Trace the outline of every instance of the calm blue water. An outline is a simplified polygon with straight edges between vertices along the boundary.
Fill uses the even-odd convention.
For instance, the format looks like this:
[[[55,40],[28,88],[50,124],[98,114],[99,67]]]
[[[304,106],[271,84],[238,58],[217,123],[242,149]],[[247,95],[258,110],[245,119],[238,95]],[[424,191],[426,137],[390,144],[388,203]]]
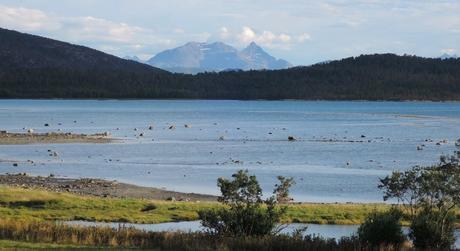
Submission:
[[[116,144],[0,145],[0,173],[25,172],[36,175],[47,175],[51,173],[64,177],[97,177],[148,186],[161,187],[178,191],[217,194],[216,179],[222,176],[229,176],[238,169],[247,169],[256,174],[266,192],[271,191],[278,175],[293,176],[297,183],[291,192],[297,201],[344,202],[381,202],[381,194],[377,188],[378,179],[397,169],[405,169],[414,165],[425,165],[435,163],[440,155],[450,153],[455,149],[454,141],[460,138],[460,103],[404,102],[336,102],[268,101],[164,101],[28,100],[0,100],[0,130],[23,132],[23,128],[34,128],[37,132],[58,131],[81,133],[111,132],[114,137],[122,139]],[[58,157],[49,157],[48,149],[58,152]],[[436,142],[445,139],[449,142],[437,147]],[[298,141],[288,142],[288,136],[295,136]],[[420,152],[416,148],[422,144],[426,145]],[[19,167],[13,167],[12,162],[19,162]],[[148,125],[154,125],[154,130],[148,130]],[[167,129],[171,125],[177,126],[174,130]],[[137,136],[143,131],[144,137]],[[43,127],[48,122],[51,127]],[[424,142],[427,138],[434,142]],[[33,159],[34,164],[26,162]],[[191,126],[185,129],[184,124]]]

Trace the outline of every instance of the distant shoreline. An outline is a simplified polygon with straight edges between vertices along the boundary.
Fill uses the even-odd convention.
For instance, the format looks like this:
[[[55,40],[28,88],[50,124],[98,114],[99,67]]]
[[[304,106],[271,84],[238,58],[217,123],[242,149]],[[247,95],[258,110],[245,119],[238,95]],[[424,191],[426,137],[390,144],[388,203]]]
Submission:
[[[114,101],[239,101],[243,102],[260,101],[276,102],[279,101],[304,102],[369,102],[386,103],[384,102],[392,103],[390,102],[399,103],[460,103],[460,100],[440,100],[436,99],[432,100],[426,99],[419,100],[401,99],[402,100],[394,99],[379,99],[375,100],[371,99],[368,100],[364,99],[213,99],[195,98],[197,99],[189,98],[154,98],[150,99],[142,98],[79,98],[38,98],[34,97],[28,98],[10,98],[0,97],[0,101],[5,100],[25,100],[48,101]]]

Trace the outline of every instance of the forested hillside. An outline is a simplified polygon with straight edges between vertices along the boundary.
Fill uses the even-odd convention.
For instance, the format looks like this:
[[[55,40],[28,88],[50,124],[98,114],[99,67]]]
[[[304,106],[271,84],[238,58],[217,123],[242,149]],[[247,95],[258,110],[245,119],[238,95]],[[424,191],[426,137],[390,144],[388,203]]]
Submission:
[[[174,74],[143,64],[109,55],[89,48],[13,31],[0,29],[0,98],[176,98],[207,99],[317,99],[342,100],[460,100],[460,59],[436,59],[388,54],[364,55],[306,67],[296,67],[284,70],[258,71],[229,71],[217,73],[201,73],[197,75]]]

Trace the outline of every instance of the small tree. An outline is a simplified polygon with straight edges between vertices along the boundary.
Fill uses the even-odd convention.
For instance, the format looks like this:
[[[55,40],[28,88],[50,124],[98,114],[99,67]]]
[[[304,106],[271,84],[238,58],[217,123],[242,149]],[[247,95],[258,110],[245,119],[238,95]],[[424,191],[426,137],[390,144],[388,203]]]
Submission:
[[[428,167],[414,167],[411,169],[403,172],[395,171],[392,175],[380,180],[379,188],[384,189],[384,201],[394,197],[404,206],[410,209],[410,211],[412,237],[416,246],[422,242],[416,241],[418,235],[418,239],[421,240],[422,236],[440,236],[435,238],[429,244],[432,249],[451,244],[455,241],[454,234],[454,230],[451,226],[450,220],[454,209],[460,205],[460,176],[459,153],[455,151],[455,155],[441,157],[439,164]],[[421,233],[428,230],[429,232]],[[422,227],[423,224],[427,226]]]
[[[372,248],[383,246],[387,246],[391,245],[396,248],[397,248],[403,243],[405,239],[400,222],[403,215],[401,211],[393,207],[392,209],[386,212],[374,212],[369,215],[366,219],[364,223],[358,228],[358,236],[360,240],[363,244],[368,246]]]
[[[278,176],[277,178],[280,184],[276,184],[275,187],[274,192],[273,192],[276,196],[276,201],[281,204],[288,203],[292,201],[293,200],[289,195],[289,191],[291,186],[295,185],[295,181],[292,177],[288,178],[287,178],[283,176]]]
[[[277,194],[265,200],[262,197],[262,190],[255,176],[249,175],[247,170],[241,170],[232,175],[233,180],[229,180],[224,178],[218,178],[218,185],[222,194],[217,200],[225,205],[223,208],[198,211],[202,226],[206,228],[211,234],[235,236],[246,236],[275,234],[280,231],[275,227],[285,213],[286,207],[279,207],[276,198]],[[291,183],[283,184],[284,188],[283,191],[288,191]]]

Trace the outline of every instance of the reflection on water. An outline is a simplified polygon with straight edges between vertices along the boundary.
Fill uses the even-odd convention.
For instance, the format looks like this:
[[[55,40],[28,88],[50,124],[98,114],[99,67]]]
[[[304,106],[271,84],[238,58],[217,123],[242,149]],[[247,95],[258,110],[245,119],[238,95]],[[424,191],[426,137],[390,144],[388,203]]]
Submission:
[[[379,178],[396,169],[403,169],[414,165],[435,163],[440,154],[453,152],[455,139],[460,138],[460,103],[406,102],[311,102],[289,101],[168,101],[22,100],[0,100],[0,129],[21,132],[25,128],[34,128],[37,132],[60,131],[80,133],[110,132],[115,137],[123,140],[119,143],[101,144],[0,145],[0,173],[11,173],[24,172],[35,175],[54,175],[64,177],[93,177],[110,179],[147,186],[164,187],[171,190],[217,194],[216,179],[222,176],[228,176],[239,169],[247,169],[256,174],[264,189],[271,191],[277,175],[291,176],[296,179],[296,185],[291,192],[297,201],[344,202],[380,202],[382,197],[376,186]],[[47,149],[59,152],[57,157],[49,156]],[[13,160],[19,163],[18,167],[1,160]],[[287,136],[294,136],[298,141],[288,142]],[[439,145],[435,143],[445,139],[449,142]],[[422,150],[416,150],[420,145],[425,145]]]

